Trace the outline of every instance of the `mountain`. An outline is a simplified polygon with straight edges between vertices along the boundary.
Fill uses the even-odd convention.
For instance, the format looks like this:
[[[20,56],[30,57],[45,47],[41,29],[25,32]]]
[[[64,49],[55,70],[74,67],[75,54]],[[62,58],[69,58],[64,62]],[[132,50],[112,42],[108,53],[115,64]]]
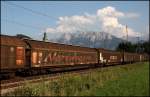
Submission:
[[[66,33],[61,35],[61,37],[54,39],[50,39],[51,42],[55,42],[59,43],[68,44],[80,46],[89,47],[101,48],[105,48],[114,50],[118,45],[118,44],[124,40],[121,39],[116,37],[109,34],[105,32],[84,32],[80,33]]]

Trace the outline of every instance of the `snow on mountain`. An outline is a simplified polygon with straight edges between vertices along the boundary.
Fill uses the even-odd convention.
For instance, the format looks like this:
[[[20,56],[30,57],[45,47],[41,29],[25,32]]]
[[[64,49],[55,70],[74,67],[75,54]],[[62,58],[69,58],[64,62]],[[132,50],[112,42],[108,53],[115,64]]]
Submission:
[[[59,43],[68,44],[81,46],[88,47],[103,48],[113,49],[111,50],[115,49],[118,44],[123,41],[122,39],[118,38],[116,38],[116,37],[109,34],[105,32],[83,32],[81,33],[65,33],[61,35],[61,37],[54,39],[50,39],[51,42],[55,42]]]

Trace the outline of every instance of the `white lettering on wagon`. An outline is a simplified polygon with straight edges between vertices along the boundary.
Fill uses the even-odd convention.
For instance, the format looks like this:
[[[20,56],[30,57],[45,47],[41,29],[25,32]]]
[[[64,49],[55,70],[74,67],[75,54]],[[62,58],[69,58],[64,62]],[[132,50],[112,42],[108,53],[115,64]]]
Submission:
[[[102,53],[99,53],[99,57],[100,63],[103,63],[107,61],[103,58]]]
[[[117,56],[110,56],[110,59],[114,60],[117,59]]]

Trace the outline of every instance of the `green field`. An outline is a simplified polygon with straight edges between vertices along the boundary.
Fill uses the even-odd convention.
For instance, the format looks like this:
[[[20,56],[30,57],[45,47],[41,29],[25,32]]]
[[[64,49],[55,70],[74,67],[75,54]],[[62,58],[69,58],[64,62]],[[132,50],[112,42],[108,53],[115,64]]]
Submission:
[[[149,96],[149,63],[147,62],[144,63],[139,63],[123,65],[116,66],[104,68],[102,68],[96,71],[92,72],[87,75],[78,75],[76,76],[68,75],[68,77],[66,77],[62,76],[60,79],[46,83],[44,81],[36,85],[28,84],[29,83],[26,84],[22,87],[18,89],[16,89],[13,93],[9,93],[5,95],[30,96]]]

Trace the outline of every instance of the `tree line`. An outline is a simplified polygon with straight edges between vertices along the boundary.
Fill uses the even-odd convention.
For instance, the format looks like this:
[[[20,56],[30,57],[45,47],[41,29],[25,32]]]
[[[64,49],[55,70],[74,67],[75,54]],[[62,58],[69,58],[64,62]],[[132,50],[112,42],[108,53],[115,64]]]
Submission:
[[[116,49],[118,51],[122,51],[134,53],[145,53],[149,54],[150,52],[149,48],[150,50],[150,42],[148,41],[146,41],[142,43],[136,43],[134,44],[130,42],[123,42],[118,45]]]

